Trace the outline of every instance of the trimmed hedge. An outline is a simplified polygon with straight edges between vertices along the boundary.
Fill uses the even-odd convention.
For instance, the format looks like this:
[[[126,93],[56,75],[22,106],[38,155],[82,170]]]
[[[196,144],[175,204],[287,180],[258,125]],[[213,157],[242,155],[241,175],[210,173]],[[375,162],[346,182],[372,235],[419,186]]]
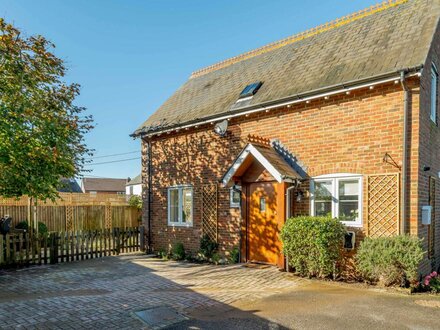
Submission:
[[[291,218],[287,220],[281,231],[281,239],[283,243],[283,252],[288,258],[289,265],[294,268],[302,276],[315,277],[327,277],[333,273],[336,265],[342,258],[342,245],[344,236],[346,232],[344,225],[337,219],[326,217],[319,217],[303,216],[301,217]]]
[[[378,238],[366,238],[361,243],[358,249],[356,257],[357,266],[359,271],[366,280],[373,283],[379,283],[386,286],[398,285],[403,286],[413,285],[417,282],[418,274],[418,268],[424,256],[424,252],[422,248],[421,239],[413,236],[403,235],[398,236]]]

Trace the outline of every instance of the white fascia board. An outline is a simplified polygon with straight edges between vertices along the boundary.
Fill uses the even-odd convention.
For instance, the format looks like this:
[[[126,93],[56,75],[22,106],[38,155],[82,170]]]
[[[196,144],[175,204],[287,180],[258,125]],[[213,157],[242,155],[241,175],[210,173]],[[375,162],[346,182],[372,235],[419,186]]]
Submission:
[[[264,167],[275,179],[279,183],[283,182],[283,178],[280,172],[276,170],[270,162],[252,145],[250,143],[250,151],[252,154]]]
[[[270,162],[251,144],[247,144],[249,145],[244,149],[231,167],[223,178],[222,182],[222,186],[225,187],[227,186],[234,175],[247,158],[251,155],[259,162],[263,165],[263,166],[275,179],[279,183],[283,182],[283,178],[280,172],[276,170]]]

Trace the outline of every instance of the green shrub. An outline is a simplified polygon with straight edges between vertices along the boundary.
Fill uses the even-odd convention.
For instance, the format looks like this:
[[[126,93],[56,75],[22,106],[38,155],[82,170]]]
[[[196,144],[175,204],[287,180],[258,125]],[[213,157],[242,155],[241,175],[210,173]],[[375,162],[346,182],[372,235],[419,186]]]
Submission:
[[[48,237],[48,229],[46,225],[42,222],[38,222],[38,231],[40,236]],[[26,220],[19,222],[15,227],[16,229],[20,229],[28,231],[29,230],[29,226],[27,220]]]
[[[200,251],[199,251],[202,257],[206,260],[210,260],[213,256],[216,251],[217,251],[218,247],[219,246],[217,242],[213,241],[208,235],[203,235],[200,241]]]
[[[240,252],[238,246],[234,247],[230,253],[229,259],[230,263],[234,263],[232,264],[238,263],[240,262],[239,258],[240,256]]]
[[[412,285],[417,281],[418,275],[418,268],[424,254],[421,243],[421,239],[413,236],[403,235],[380,238],[366,238],[360,245],[357,252],[356,261],[358,269],[364,278],[369,281],[375,283],[379,283],[386,286],[397,285],[403,286]]]
[[[165,249],[161,248],[157,250],[156,254],[158,258],[160,258],[164,260],[168,260],[169,256],[169,254]]]
[[[132,195],[129,199],[128,204],[132,207],[134,207],[141,211],[142,208],[142,198],[140,196],[136,195]]]
[[[174,260],[180,261],[185,259],[185,251],[183,243],[179,242],[178,242],[174,244],[172,249],[172,253],[171,255]]]
[[[214,264],[218,265],[219,264],[221,260],[221,256],[220,254],[216,252],[216,253],[213,254],[211,260]]]
[[[333,273],[337,262],[341,260],[342,256],[342,246],[344,235],[346,231],[344,226],[339,220],[328,217],[322,217],[300,216],[302,217],[291,218],[287,220],[281,231],[281,239],[283,243],[283,252],[288,258],[289,265],[295,269],[301,276],[308,276],[327,277]]]

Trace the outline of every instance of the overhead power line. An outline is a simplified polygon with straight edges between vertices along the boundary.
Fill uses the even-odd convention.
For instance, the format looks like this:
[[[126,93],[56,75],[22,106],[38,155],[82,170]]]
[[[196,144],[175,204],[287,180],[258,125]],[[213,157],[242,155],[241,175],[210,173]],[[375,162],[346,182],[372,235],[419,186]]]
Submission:
[[[114,157],[115,156],[126,155],[130,154],[139,153],[141,152],[141,150],[137,150],[137,151],[128,152],[124,153],[111,154],[107,155],[99,156],[94,157],[86,158],[86,160],[90,160],[102,158]]]
[[[124,162],[126,161],[137,160],[141,159],[141,157],[137,157],[135,158],[122,159],[120,160],[111,161],[96,163],[92,163],[86,165],[90,166],[99,165],[113,163]]]

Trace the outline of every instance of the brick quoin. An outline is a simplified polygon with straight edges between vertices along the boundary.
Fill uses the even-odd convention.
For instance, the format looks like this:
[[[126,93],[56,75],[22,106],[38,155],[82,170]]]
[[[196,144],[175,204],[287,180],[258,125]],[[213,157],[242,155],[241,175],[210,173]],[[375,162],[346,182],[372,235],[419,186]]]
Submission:
[[[248,134],[256,135],[269,139],[277,139],[307,167],[309,177],[333,173],[354,173],[362,175],[396,173],[401,170],[382,160],[386,152],[402,166],[404,93],[400,83],[392,82],[369,88],[352,91],[349,95],[343,94],[272,110],[234,118],[229,121],[228,134],[221,138],[213,132],[213,125],[209,124],[172,133],[165,133],[151,138],[152,186],[151,235],[153,252],[162,249],[169,250],[175,242],[182,242],[187,250],[195,253],[199,248],[201,233],[201,185],[218,183],[240,152],[246,146]],[[440,134],[437,126],[433,127],[429,122],[430,84],[429,72],[424,71],[422,76],[408,78],[407,82],[411,91],[408,132],[407,194],[407,224],[405,232],[427,238],[427,230],[421,223],[421,204],[426,205],[428,196],[427,186],[429,174],[437,177],[440,167]],[[192,228],[167,226],[167,187],[180,184],[191,184],[194,188],[194,211]],[[229,208],[229,189],[219,186],[218,201],[218,238],[221,254],[226,255],[240,242],[240,215],[238,210]],[[142,142],[143,158],[142,174],[144,187],[148,188],[147,145],[145,138]],[[295,205],[294,215],[309,214],[310,200],[306,198]],[[437,260],[423,262],[422,270],[426,272],[439,263],[440,237],[436,242]],[[365,209],[366,203],[366,185],[364,179],[363,190],[363,228],[357,231],[363,237],[367,222]],[[440,51],[440,42],[434,43],[425,67],[430,67],[430,58],[438,58]],[[144,207],[143,220],[147,226],[148,207],[146,189],[144,189]],[[431,165],[431,171],[427,173],[421,170],[421,163]],[[307,181],[301,188],[307,191],[309,187]],[[437,231],[440,230],[440,219],[437,220]],[[440,189],[439,179],[437,180],[437,193]],[[435,203],[440,206],[440,199]],[[437,219],[440,212],[435,212]]]

